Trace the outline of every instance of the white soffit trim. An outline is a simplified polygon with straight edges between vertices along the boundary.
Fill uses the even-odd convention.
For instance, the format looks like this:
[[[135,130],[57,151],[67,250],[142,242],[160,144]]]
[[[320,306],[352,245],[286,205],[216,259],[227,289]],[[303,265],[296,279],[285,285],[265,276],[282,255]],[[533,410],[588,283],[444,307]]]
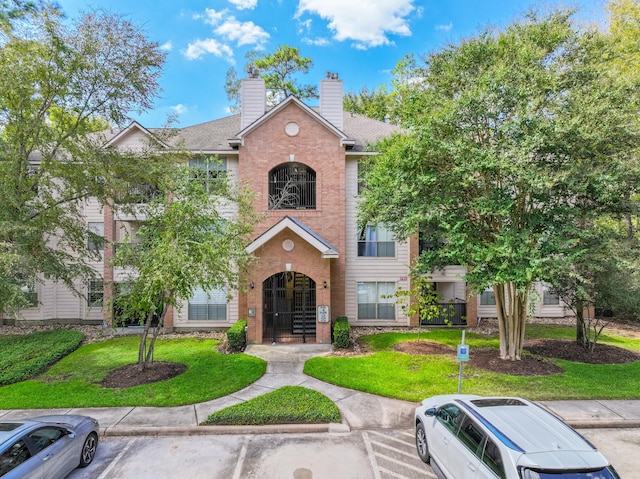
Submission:
[[[319,251],[323,258],[339,258],[339,253],[331,245],[315,236],[306,229],[302,227],[294,220],[287,216],[274,225],[245,248],[247,253],[252,253],[267,243],[280,233],[286,229],[290,230]]]

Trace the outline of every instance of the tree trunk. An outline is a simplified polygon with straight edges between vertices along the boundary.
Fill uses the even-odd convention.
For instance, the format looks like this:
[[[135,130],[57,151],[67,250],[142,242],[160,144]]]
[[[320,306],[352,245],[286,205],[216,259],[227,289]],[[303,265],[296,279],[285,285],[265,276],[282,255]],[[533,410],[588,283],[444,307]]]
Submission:
[[[500,348],[500,359],[520,360],[522,356],[522,351],[524,343],[527,314],[528,293],[528,289],[523,292],[519,291],[514,283],[507,283],[493,285],[499,326]]]
[[[584,305],[581,301],[577,301],[576,310],[575,312],[576,316],[576,343],[582,347],[587,347],[587,342],[588,338],[586,334],[584,312]]]
[[[154,348],[156,340],[160,330],[164,327],[164,320],[168,307],[167,303],[164,303],[162,313],[161,313],[157,327],[154,330],[145,361],[145,369],[153,359]]]

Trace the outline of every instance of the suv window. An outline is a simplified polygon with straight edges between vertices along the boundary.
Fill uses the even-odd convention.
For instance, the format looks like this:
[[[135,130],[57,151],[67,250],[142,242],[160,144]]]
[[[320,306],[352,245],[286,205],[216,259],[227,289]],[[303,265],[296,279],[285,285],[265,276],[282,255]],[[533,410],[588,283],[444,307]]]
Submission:
[[[468,417],[466,415],[462,422],[458,435],[459,439],[476,455],[480,456],[481,449],[481,445],[485,437],[483,431]]]
[[[496,445],[491,439],[487,438],[484,449],[481,459],[483,463],[487,465],[496,475],[502,479],[506,478],[504,468],[499,449]]]
[[[456,436],[461,420],[462,421],[465,416],[458,406],[451,404],[446,404],[437,409],[436,415],[437,419],[448,429]]]

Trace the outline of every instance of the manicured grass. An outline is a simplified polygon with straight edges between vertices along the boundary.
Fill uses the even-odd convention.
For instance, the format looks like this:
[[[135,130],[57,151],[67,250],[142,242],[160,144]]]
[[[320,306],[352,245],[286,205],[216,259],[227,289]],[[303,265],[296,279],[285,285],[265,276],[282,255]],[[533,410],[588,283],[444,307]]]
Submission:
[[[209,416],[203,423],[210,425],[250,425],[273,424],[315,423],[336,423],[341,421],[339,409],[331,400],[319,392],[298,386],[285,386],[275,391],[218,411]]]
[[[317,357],[306,362],[304,372],[326,382],[379,395],[412,401],[418,401],[436,394],[457,393],[459,366],[454,353],[450,355],[412,356],[391,350],[395,342],[417,340],[417,333],[383,333],[362,338],[375,353],[361,357]],[[465,363],[463,370],[462,392],[483,395],[507,395],[524,396],[535,400],[564,399],[640,399],[640,362],[617,365],[595,365],[553,360],[566,371],[552,376],[520,377],[488,372]],[[527,337],[574,339],[575,329],[567,327],[533,324],[527,326]],[[421,333],[421,338],[454,346],[461,342],[461,331],[449,329],[439,329]],[[640,340],[613,335],[605,332],[598,342],[640,351]],[[464,342],[469,344],[471,357],[475,348],[500,346],[497,338],[467,333]]]
[[[195,338],[159,339],[156,344],[154,359],[158,361],[169,361],[187,365],[187,371],[181,375],[166,381],[123,389],[106,389],[99,384],[109,372],[122,366],[137,362],[138,336],[127,336],[85,345],[60,360],[45,373],[34,379],[0,387],[0,407],[7,409],[87,407],[114,406],[173,406],[197,403],[227,395],[243,388],[255,381],[266,372],[266,364],[262,359],[242,354],[222,355],[215,349],[218,341]]]
[[[25,335],[0,336],[0,386],[16,383],[30,378],[40,373],[66,355],[78,348],[84,337],[82,333],[72,330],[59,329],[59,330],[43,331]]]

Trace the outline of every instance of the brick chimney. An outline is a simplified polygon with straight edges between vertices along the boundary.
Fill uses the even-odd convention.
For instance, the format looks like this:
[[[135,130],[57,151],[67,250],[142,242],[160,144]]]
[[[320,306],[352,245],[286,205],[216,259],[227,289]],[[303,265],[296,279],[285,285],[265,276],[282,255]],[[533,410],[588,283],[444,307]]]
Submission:
[[[249,73],[251,77],[242,79],[241,84],[241,131],[264,115],[266,111],[266,88],[265,81],[257,75],[257,70],[252,69]]]
[[[328,121],[341,131],[343,127],[343,86],[342,81],[338,79],[338,73],[327,72],[326,79],[320,81],[320,114]]]

